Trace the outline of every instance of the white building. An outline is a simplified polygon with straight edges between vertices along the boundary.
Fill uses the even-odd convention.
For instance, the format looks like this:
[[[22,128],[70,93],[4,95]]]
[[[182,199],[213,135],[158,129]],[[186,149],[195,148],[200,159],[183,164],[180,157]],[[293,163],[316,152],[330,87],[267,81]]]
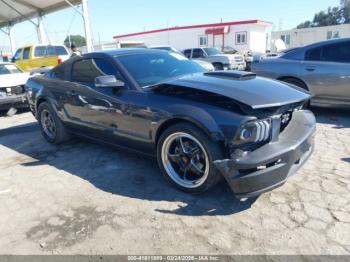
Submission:
[[[180,50],[188,48],[205,47],[220,47],[229,46],[243,52],[250,50],[256,52],[265,52],[268,42],[268,29],[273,25],[269,22],[258,20],[250,20],[248,21],[230,22],[210,24],[195,25],[189,26],[174,27],[156,30],[114,36],[114,38],[117,42],[117,44],[123,42],[131,42],[135,41],[142,42],[147,46],[170,45]]]
[[[317,42],[335,38],[341,38],[350,37],[350,24],[342,24],[344,25],[327,26],[323,27],[319,27],[299,29],[295,29],[282,31],[272,32],[271,38],[272,42],[278,39],[282,39],[285,43],[287,48],[291,48],[303,46]]]

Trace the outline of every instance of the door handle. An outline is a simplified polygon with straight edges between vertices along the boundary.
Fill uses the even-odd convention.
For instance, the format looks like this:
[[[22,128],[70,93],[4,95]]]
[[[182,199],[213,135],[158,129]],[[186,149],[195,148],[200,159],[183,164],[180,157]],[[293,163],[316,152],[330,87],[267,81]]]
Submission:
[[[306,71],[312,72],[315,71],[315,68],[306,68]]]

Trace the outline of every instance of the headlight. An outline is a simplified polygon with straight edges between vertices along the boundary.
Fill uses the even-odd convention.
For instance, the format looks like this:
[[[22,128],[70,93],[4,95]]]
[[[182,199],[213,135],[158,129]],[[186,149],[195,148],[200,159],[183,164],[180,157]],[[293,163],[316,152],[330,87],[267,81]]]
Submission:
[[[204,64],[203,66],[206,70],[210,71],[214,71],[215,69],[213,65],[209,63],[208,64]]]
[[[269,140],[271,133],[271,123],[270,119],[264,119],[266,120],[261,120],[249,122],[245,124],[239,129],[237,134],[236,135],[234,143],[237,144],[245,144],[250,143],[261,142]]]

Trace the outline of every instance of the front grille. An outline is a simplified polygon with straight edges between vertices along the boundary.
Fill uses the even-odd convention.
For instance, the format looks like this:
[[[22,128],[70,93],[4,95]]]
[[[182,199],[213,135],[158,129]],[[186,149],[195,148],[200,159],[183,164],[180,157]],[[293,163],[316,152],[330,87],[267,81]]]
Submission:
[[[11,94],[16,94],[14,95],[23,94],[24,92],[24,87],[23,85],[19,85],[17,86],[11,87]]]
[[[282,131],[287,127],[290,122],[292,118],[292,111],[287,111],[286,113],[282,114],[280,118],[281,120],[280,132],[284,132]]]
[[[257,131],[257,135],[256,142],[260,142],[265,141],[270,137],[270,122],[266,120],[264,120],[256,122]]]

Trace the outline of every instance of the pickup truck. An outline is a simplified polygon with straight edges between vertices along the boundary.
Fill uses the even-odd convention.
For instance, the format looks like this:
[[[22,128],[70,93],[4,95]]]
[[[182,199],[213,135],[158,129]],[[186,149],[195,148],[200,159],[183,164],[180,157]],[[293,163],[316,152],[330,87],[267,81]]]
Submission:
[[[26,46],[18,49],[11,61],[16,64],[20,69],[26,72],[39,68],[47,67],[51,68],[61,63],[70,58],[70,53],[64,45],[33,45],[29,46]]]
[[[25,73],[20,70],[16,65],[9,63],[0,62],[0,111],[6,110],[9,117],[10,116],[17,112],[17,108],[24,108],[28,107],[27,100],[25,94],[24,86],[29,77],[29,73]]]
[[[245,70],[246,66],[246,63],[244,59],[243,55],[237,54],[225,54],[216,48],[194,48],[192,49],[185,49],[183,52],[186,57],[190,59],[196,59],[211,63],[214,66],[215,70]]]

